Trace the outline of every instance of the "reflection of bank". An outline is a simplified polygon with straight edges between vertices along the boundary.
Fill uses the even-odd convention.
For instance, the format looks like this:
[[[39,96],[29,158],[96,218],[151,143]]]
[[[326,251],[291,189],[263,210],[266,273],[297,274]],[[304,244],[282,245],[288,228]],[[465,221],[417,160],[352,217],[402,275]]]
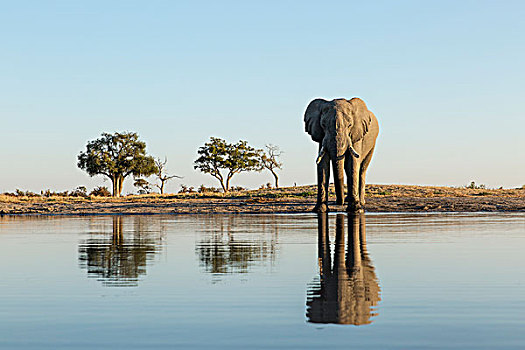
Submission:
[[[205,272],[213,274],[218,278],[224,274],[248,273],[251,269],[273,264],[275,260],[277,249],[278,225],[273,217],[260,217],[225,215],[211,216],[207,218],[199,240],[196,244],[196,251],[201,267]]]
[[[125,234],[123,228],[123,222],[124,218],[120,216],[114,216],[111,236],[106,232],[94,233],[90,234],[90,238],[87,239],[79,245],[79,263],[81,267],[87,269],[88,277],[95,278],[103,282],[104,286],[124,287],[137,286],[140,276],[145,275],[148,262],[160,251],[160,236],[150,231],[144,229],[147,223],[141,222],[145,219],[139,218],[135,218],[133,224],[133,229]]]
[[[345,255],[345,215],[339,213],[336,217],[336,225],[335,244],[332,264],[327,214],[318,214],[318,251],[320,275],[318,281],[309,288],[307,303],[307,318],[310,323],[327,323],[360,325],[372,323],[371,317],[376,316],[375,307],[380,300],[380,289],[377,278],[366,249],[365,219],[364,214],[349,215],[348,220],[348,247]]]

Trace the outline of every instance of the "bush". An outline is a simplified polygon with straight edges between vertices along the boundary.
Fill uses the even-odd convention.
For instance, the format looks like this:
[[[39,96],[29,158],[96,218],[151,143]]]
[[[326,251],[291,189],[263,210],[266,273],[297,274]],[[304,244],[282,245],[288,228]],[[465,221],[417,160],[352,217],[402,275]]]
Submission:
[[[90,193],[91,196],[110,197],[112,195],[106,186],[100,186],[93,189]]]
[[[204,185],[202,183],[198,189],[198,193],[219,193],[221,190],[219,188],[213,187],[207,187]]]
[[[486,186],[484,184],[476,185],[476,184],[473,180],[469,185],[465,186],[465,188],[472,189],[486,189]]]
[[[69,196],[78,197],[87,197],[87,190],[85,186],[78,186],[77,188],[69,193]]]
[[[33,192],[29,191],[24,191],[17,189],[15,191],[15,195],[19,197],[21,196],[34,197],[38,197],[39,195]]]
[[[193,188],[195,187],[189,187],[183,184],[181,184],[181,188],[178,193],[196,193],[195,189]]]
[[[134,186],[138,188],[138,194],[149,194],[152,192],[152,188],[150,183],[146,180],[141,178],[136,178],[134,184]]]

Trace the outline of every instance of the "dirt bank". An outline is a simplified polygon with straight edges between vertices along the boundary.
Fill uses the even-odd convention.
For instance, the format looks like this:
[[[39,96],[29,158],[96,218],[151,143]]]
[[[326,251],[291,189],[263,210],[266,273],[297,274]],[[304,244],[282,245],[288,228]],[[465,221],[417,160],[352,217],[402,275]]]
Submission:
[[[90,197],[19,197],[0,195],[0,214],[7,215],[39,214],[48,215],[88,215],[111,214],[152,214],[235,213],[301,213],[311,211],[315,202],[316,186],[303,186],[278,189],[245,191],[231,193],[226,195],[211,193],[200,194],[196,193],[186,194],[129,196],[120,198]],[[443,187],[386,185],[370,185],[367,189],[367,197],[366,212],[413,212],[428,211],[451,212],[525,211],[525,189],[474,189]],[[334,211],[345,209],[332,203],[330,209]],[[330,199],[335,200],[332,193]]]

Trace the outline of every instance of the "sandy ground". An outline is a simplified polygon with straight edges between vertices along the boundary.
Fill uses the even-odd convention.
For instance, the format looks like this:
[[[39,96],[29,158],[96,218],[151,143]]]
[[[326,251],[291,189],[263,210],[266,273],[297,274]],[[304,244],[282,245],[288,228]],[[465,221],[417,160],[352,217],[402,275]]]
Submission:
[[[112,214],[182,214],[225,213],[299,213],[310,212],[316,201],[316,186],[303,186],[278,189],[245,191],[226,194],[207,193],[128,196],[120,198],[94,197],[90,198],[74,197],[17,197],[0,195],[0,215],[89,215]],[[525,211],[525,189],[474,189],[443,187],[386,185],[368,185],[366,212],[467,212],[516,211]],[[343,211],[344,207],[329,203],[330,211]],[[335,200],[332,192],[330,199]]]

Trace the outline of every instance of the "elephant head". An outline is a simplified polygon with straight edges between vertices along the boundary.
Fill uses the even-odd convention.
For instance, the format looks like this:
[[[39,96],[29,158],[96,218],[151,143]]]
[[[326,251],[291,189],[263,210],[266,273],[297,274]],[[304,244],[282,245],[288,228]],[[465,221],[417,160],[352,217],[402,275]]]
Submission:
[[[323,99],[315,99],[307,107],[304,118],[305,126],[305,131],[310,135],[312,139],[320,144],[320,150],[317,159],[318,165],[326,156],[331,160],[334,172],[334,181],[337,199],[338,204],[343,204],[342,200],[344,183],[344,162],[345,156],[350,154],[358,159],[360,155],[353,146],[362,139],[367,132],[372,120],[371,115],[364,102],[358,98],[352,98],[351,100],[341,99],[336,99],[331,101],[327,101]]]

